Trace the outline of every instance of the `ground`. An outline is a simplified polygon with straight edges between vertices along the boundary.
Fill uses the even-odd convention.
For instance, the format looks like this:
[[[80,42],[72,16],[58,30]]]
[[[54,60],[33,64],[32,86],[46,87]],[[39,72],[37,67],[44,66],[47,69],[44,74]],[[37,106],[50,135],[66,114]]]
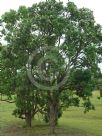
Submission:
[[[96,108],[95,111],[90,111],[89,113],[85,114],[83,112],[83,108],[81,107],[77,108],[73,107],[71,107],[66,111],[64,113],[62,117],[59,121],[59,124],[56,130],[58,136],[102,136],[102,99],[98,99],[96,98],[100,95],[96,92],[95,91],[92,100]],[[0,136],[48,136],[48,127],[39,117],[38,115],[37,119],[34,119],[33,122],[33,127],[31,128],[30,129],[25,127],[25,125],[24,121],[14,117],[12,114],[12,110],[15,108],[14,104],[9,104],[5,102],[0,102]]]

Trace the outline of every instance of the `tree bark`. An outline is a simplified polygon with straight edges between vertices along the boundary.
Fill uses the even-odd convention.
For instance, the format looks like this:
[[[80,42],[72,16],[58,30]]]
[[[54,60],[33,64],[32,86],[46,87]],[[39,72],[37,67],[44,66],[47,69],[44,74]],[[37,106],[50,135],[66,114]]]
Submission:
[[[26,124],[27,127],[31,127],[32,125],[32,119],[31,112],[29,112],[25,114],[25,118]]]
[[[49,112],[49,116],[50,130],[50,134],[53,135],[55,134],[55,124],[56,126],[55,122],[56,124],[55,119],[55,112],[54,107],[52,103],[50,103],[49,109],[50,107]]]
[[[48,100],[49,112],[49,119],[50,131],[50,135],[54,135],[57,133],[55,133],[57,118],[58,120],[58,108],[59,102],[58,100],[57,102],[58,98],[52,95],[51,97],[51,94]]]

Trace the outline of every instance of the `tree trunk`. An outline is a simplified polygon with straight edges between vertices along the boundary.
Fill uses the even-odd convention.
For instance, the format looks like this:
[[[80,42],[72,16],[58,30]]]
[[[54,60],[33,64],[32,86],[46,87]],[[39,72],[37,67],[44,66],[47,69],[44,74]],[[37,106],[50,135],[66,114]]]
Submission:
[[[50,134],[53,135],[55,134],[55,130],[56,120],[56,115],[54,107],[52,103],[50,101],[49,110],[49,118],[50,130]]]
[[[102,97],[102,88],[100,88],[100,97]]]
[[[50,135],[55,135],[55,131],[56,125],[58,123],[56,123],[58,119],[58,108],[59,102],[57,97],[52,95],[51,97],[51,94],[48,100],[49,114],[49,119],[50,131]]]
[[[25,115],[26,126],[28,127],[31,127],[32,125],[32,121],[31,112],[27,113]]]

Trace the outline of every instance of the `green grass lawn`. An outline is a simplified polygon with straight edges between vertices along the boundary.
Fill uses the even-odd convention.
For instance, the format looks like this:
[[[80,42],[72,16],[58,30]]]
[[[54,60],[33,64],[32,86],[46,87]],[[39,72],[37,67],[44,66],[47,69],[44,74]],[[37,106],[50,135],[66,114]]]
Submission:
[[[59,125],[56,130],[58,135],[59,136],[102,136],[102,99],[98,100],[97,97],[99,94],[96,92],[95,91],[92,100],[96,108],[96,110],[95,111],[91,111],[86,114],[83,113],[83,109],[84,110],[82,107],[78,108],[72,107],[65,111],[62,117],[59,121]],[[43,121],[39,119],[33,121],[33,127],[29,129],[24,127],[24,121],[14,117],[13,115],[12,117],[12,111],[15,107],[14,104],[9,104],[4,102],[0,102],[0,136],[47,136],[48,132],[48,127],[47,125],[43,123]]]
[[[87,135],[92,136],[90,135],[95,136],[102,136],[102,100],[101,98],[100,100],[96,98],[100,95],[96,92],[94,92],[93,96],[92,101],[95,106],[95,110],[93,111],[91,111],[86,114],[83,113],[83,109],[82,107],[78,108],[73,107],[69,108],[66,112],[64,112],[63,116],[60,120],[60,125],[65,127],[72,128],[76,130],[77,128],[77,130],[85,132]]]

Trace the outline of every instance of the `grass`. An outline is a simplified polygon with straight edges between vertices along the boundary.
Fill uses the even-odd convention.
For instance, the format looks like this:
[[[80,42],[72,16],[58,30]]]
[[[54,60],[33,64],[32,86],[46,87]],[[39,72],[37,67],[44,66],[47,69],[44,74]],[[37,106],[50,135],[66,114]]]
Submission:
[[[86,114],[83,113],[83,109],[84,110],[82,107],[78,108],[72,107],[65,111],[62,117],[59,121],[59,125],[56,130],[58,135],[59,136],[102,136],[102,99],[98,100],[97,98],[99,94],[96,92],[94,92],[92,100],[96,108],[96,110],[95,111],[91,111]],[[24,127],[25,122],[21,120],[12,116],[12,111],[15,107],[14,104],[9,104],[4,102],[0,102],[0,136],[47,136],[48,132],[48,127],[47,125],[43,123],[43,121],[38,119],[33,121],[33,127],[29,129]]]
[[[96,92],[94,92],[93,96],[92,101],[95,106],[96,110],[95,108],[95,111],[91,111],[86,114],[83,113],[83,108],[79,107],[81,108],[78,108],[72,107],[67,110],[69,111],[64,112],[63,116],[60,120],[60,124],[64,126],[65,127],[77,129],[80,131],[80,130],[91,136],[91,135],[96,136],[102,136],[102,99],[98,100],[100,99],[97,99],[97,98],[99,94]]]

